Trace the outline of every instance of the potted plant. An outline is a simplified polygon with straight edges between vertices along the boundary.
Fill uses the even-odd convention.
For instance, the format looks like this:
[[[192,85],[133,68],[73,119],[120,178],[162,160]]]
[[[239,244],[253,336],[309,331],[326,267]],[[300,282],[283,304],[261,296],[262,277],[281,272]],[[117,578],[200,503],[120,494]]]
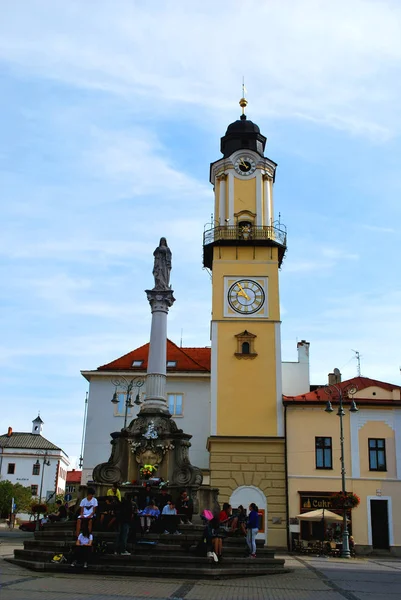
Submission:
[[[146,464],[147,465],[143,465],[140,469],[140,474],[142,478],[147,480],[148,479],[157,471],[157,469],[154,465]]]
[[[331,496],[330,500],[333,508],[336,509],[351,509],[357,507],[360,503],[360,499],[357,495],[352,492],[348,493],[339,492]]]

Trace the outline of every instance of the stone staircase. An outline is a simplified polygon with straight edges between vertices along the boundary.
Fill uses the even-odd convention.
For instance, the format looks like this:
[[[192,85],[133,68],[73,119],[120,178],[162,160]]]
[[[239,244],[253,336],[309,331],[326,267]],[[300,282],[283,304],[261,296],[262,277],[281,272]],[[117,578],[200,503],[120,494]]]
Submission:
[[[75,522],[65,522],[45,525],[44,530],[33,533],[34,539],[24,541],[24,549],[16,549],[9,562],[37,571],[60,572],[98,572],[104,574],[138,575],[142,576],[215,579],[285,573],[290,571],[284,567],[285,560],[274,557],[274,549],[262,546],[264,542],[257,540],[257,558],[251,559],[245,556],[246,546],[244,537],[226,537],[223,543],[223,562],[215,563],[212,558],[195,556],[194,550],[202,535],[203,526],[199,525],[180,525],[181,535],[149,534],[142,538],[137,536],[136,541],[128,544],[128,550],[133,553],[129,556],[113,555],[116,534],[111,532],[94,531],[95,542],[107,542],[108,553],[104,554],[93,553],[91,564],[87,570],[71,567],[68,563],[58,564],[50,562],[54,554],[62,553],[66,556],[75,543]]]

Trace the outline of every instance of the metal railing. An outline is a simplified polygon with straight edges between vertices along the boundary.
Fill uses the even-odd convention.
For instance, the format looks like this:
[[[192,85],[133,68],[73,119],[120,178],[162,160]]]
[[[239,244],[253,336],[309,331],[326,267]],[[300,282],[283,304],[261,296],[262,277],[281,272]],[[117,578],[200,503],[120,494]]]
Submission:
[[[205,245],[221,241],[272,241],[283,246],[286,246],[287,233],[282,224],[280,227],[270,226],[250,226],[246,227],[239,225],[237,226],[218,226],[204,231],[203,241]]]

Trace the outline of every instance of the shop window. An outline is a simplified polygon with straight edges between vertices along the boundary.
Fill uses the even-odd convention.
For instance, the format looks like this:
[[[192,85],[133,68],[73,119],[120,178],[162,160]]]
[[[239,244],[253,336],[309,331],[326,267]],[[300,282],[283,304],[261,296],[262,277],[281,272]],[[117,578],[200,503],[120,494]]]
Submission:
[[[316,465],[316,469],[332,469],[332,437],[315,437],[315,451]]]
[[[386,464],[385,439],[381,438],[369,438],[368,442],[369,452],[369,471],[387,471]]]

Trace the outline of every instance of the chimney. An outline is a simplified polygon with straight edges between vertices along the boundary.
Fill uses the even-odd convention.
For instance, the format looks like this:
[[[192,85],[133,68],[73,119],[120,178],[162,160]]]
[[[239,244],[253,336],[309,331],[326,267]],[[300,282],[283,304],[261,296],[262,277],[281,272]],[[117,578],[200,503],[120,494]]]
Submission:
[[[297,344],[298,358],[298,362],[309,363],[309,349],[310,343],[304,340],[299,341]]]
[[[13,432],[12,427],[9,426],[8,428],[7,437],[11,437],[12,433]]]
[[[332,371],[334,372],[328,374],[328,384],[331,385],[341,383],[342,376],[338,368],[336,368]]]

